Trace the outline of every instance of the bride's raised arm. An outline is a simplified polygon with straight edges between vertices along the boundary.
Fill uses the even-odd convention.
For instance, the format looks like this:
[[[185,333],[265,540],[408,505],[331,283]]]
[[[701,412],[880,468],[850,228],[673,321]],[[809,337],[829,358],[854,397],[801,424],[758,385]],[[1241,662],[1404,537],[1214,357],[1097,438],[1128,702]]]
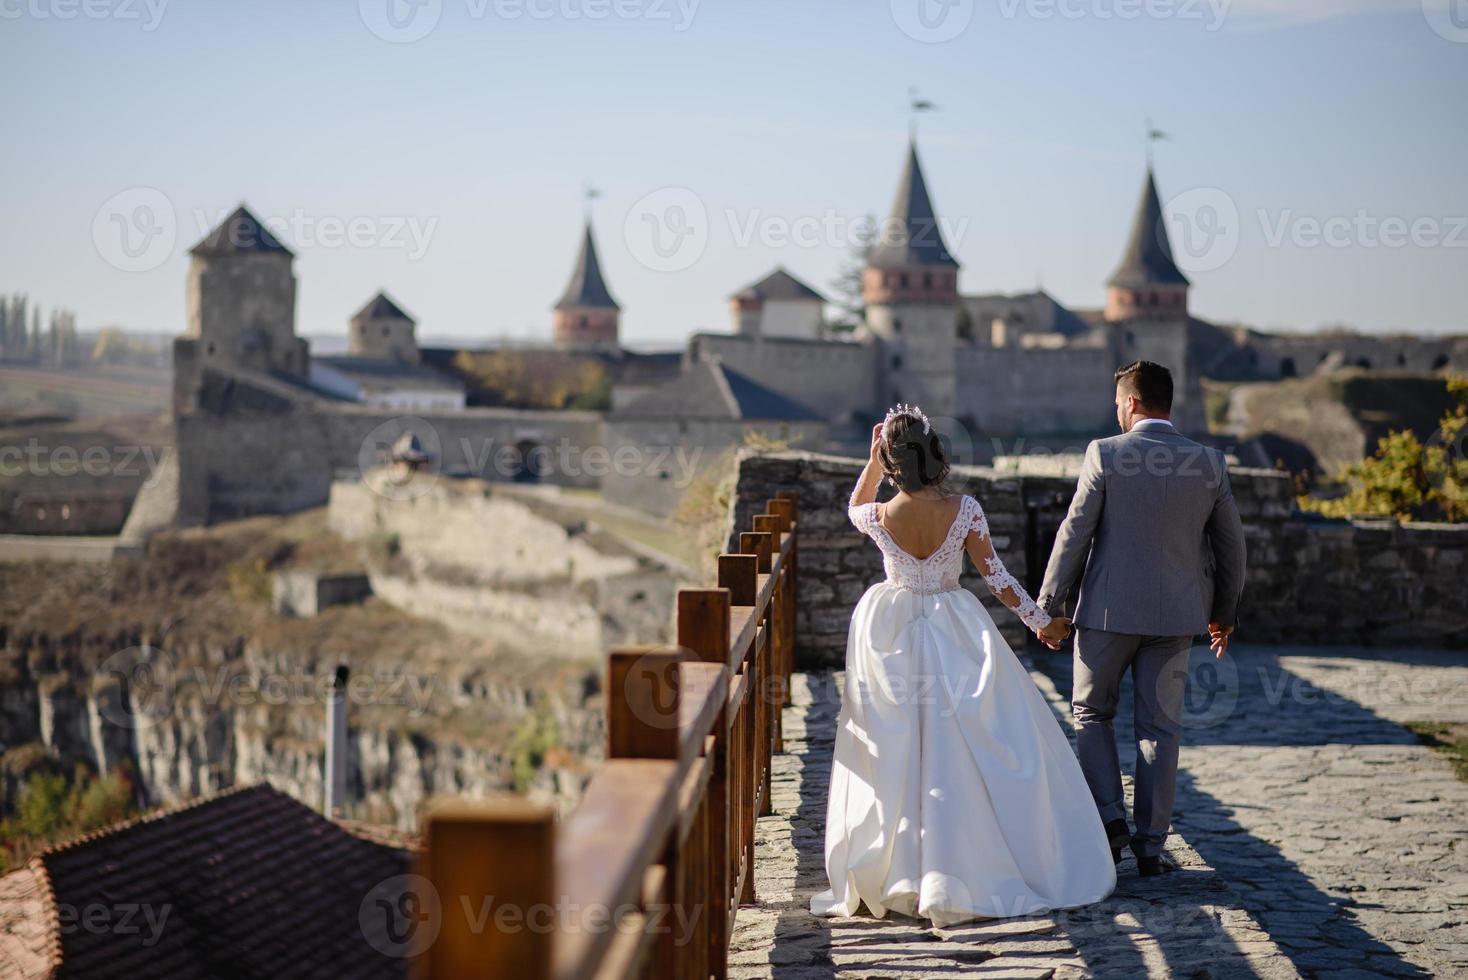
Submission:
[[[1057,629],[1051,630],[1053,618],[1039,607],[1005,565],[994,549],[986,518],[976,500],[973,506],[974,515],[970,529],[965,540],[965,549],[991,592],[1033,631],[1049,641],[1051,632],[1058,634],[1054,639],[1063,639],[1069,628],[1057,623]]]
[[[878,455],[882,432],[882,425],[878,424],[873,428],[868,460],[861,473],[849,501],[848,507],[849,511],[855,508],[875,501],[877,490],[883,475]]]

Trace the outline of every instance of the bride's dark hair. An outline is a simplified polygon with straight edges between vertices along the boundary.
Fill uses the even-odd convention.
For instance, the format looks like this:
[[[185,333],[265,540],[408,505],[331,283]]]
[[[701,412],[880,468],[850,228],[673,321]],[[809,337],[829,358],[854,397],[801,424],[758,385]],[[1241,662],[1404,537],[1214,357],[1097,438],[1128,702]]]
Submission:
[[[923,419],[908,413],[897,413],[885,423],[878,453],[879,461],[886,477],[899,489],[910,493],[929,487],[941,485],[951,469],[937,432],[930,430]]]

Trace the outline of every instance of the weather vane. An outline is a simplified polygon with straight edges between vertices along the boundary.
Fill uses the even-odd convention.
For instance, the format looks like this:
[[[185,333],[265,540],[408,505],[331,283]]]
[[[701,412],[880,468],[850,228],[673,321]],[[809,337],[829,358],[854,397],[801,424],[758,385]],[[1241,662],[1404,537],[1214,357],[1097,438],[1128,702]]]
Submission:
[[[1146,121],[1144,143],[1145,141],[1147,165],[1151,167],[1153,160],[1153,144],[1157,142],[1170,139],[1170,134],[1154,127],[1149,117]]]
[[[589,217],[592,205],[594,201],[602,196],[602,192],[589,181],[584,184],[583,191],[583,204],[586,215]]]
[[[910,135],[915,137],[917,128],[918,114],[925,112],[937,111],[938,106],[931,101],[920,97],[916,86],[910,86],[908,90],[910,116],[909,123]]]

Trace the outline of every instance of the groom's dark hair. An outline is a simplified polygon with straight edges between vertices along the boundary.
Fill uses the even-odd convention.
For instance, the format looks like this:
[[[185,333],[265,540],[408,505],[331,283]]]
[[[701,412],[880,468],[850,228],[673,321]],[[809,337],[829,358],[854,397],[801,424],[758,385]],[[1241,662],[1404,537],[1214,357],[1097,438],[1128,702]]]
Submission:
[[[1174,386],[1171,372],[1165,367],[1152,361],[1138,360],[1125,365],[1117,370],[1114,377],[1118,387],[1137,398],[1145,409],[1161,413],[1170,413],[1174,394]]]

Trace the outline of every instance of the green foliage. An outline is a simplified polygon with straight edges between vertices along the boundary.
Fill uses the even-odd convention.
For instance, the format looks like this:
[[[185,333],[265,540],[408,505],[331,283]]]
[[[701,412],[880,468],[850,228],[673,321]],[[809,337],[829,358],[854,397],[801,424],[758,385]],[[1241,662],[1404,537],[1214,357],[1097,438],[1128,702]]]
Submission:
[[[1343,471],[1340,478],[1351,486],[1347,495],[1331,500],[1301,497],[1300,506],[1329,516],[1368,515],[1392,516],[1404,520],[1468,521],[1468,418],[1468,378],[1453,377],[1447,383],[1457,405],[1444,415],[1436,432],[1424,443],[1412,430],[1393,431],[1379,441],[1375,454]]]
[[[272,584],[269,561],[263,557],[257,557],[252,560],[238,563],[228,567],[228,583],[229,591],[234,600],[241,604],[265,604],[270,602],[272,595]]]
[[[448,368],[470,388],[471,404],[529,409],[610,408],[610,382],[605,367],[594,357],[569,355],[560,351],[514,350],[466,351],[457,352]]]
[[[559,725],[548,701],[542,697],[521,722],[512,737],[510,750],[514,788],[520,792],[529,788],[536,774],[544,763],[548,754],[558,746],[560,739]]]
[[[1437,750],[1451,762],[1459,779],[1468,781],[1468,725],[1430,722],[1407,722],[1406,726],[1416,735],[1421,743]]]
[[[0,874],[24,862],[35,852],[55,843],[81,835],[130,818],[136,813],[131,768],[127,764],[104,776],[98,776],[80,762],[69,779],[61,772],[46,770],[33,772],[22,786],[19,803],[13,816],[0,821]]]

